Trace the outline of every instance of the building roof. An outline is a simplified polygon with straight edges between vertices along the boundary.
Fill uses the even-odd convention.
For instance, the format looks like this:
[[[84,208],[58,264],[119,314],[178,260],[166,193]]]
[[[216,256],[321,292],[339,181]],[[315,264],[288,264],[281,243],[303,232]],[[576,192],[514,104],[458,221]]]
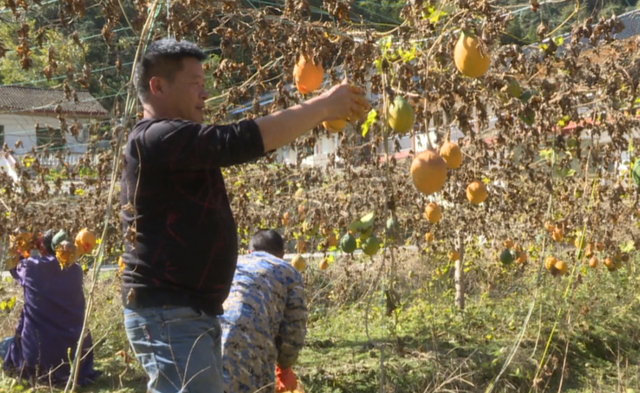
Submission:
[[[55,109],[59,104],[63,113],[83,116],[106,117],[108,113],[106,109],[87,91],[77,91],[78,103],[66,99],[63,90],[47,89],[18,86],[0,86],[0,114],[4,112],[11,112],[15,113],[26,112],[55,113]]]

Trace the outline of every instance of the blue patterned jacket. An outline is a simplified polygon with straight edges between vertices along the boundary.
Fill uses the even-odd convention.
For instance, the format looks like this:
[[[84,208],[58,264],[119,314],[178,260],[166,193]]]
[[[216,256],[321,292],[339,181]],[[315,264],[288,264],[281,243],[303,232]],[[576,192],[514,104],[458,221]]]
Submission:
[[[229,297],[223,305],[225,315],[219,316],[222,327],[223,371],[227,393],[246,392],[254,392],[259,389],[274,384],[276,362],[283,368],[291,367],[295,362],[303,346],[306,333],[307,311],[302,278],[299,272],[287,262],[265,252],[255,252],[239,258]],[[264,391],[273,391],[269,388]]]

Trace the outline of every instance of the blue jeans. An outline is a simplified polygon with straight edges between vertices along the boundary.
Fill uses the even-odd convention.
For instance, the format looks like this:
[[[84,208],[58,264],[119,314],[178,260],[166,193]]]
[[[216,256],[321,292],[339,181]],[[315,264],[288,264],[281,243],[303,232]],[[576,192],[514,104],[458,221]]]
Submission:
[[[147,393],[201,393],[224,393],[222,372],[221,329],[218,319],[189,307],[178,307],[166,306],[162,307],[139,309],[124,309],[124,323],[128,338],[138,360],[142,365],[149,377]]]

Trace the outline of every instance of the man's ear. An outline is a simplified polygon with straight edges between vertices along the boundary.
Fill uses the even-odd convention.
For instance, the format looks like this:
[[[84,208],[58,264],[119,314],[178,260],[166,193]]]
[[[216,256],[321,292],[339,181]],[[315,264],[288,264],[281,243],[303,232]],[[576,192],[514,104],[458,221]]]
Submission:
[[[164,93],[164,82],[162,78],[155,76],[154,76],[150,78],[149,83],[149,87],[151,94],[156,95],[163,95]]]

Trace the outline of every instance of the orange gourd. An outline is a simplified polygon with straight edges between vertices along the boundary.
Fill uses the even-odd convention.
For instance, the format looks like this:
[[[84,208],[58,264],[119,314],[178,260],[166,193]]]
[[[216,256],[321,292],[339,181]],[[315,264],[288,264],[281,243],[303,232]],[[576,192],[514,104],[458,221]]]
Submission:
[[[474,78],[483,76],[488,71],[491,62],[489,54],[480,51],[478,38],[462,33],[454,49],[454,61],[457,68],[463,75]]]
[[[563,261],[558,261],[554,264],[555,274],[553,275],[557,275],[562,276],[566,274],[568,270],[568,268],[567,264]]]
[[[315,64],[309,59],[302,55],[301,55],[294,68],[293,75],[297,88],[301,94],[308,94],[318,89],[321,85],[324,78],[324,71],[321,63]]]
[[[431,243],[433,240],[433,235],[431,232],[427,232],[424,237],[427,244]]]
[[[76,236],[75,241],[75,245],[80,255],[91,252],[96,244],[96,238],[94,234],[86,228],[83,228]]]
[[[343,130],[346,126],[346,120],[338,119],[339,120],[327,121],[323,122],[322,124],[325,129],[331,133],[337,133]]]
[[[459,146],[452,142],[447,141],[442,144],[439,154],[445,162],[449,169],[457,169],[461,165],[462,161],[462,154]]]
[[[432,202],[426,206],[424,214],[425,217],[430,223],[435,224],[440,221],[441,217],[441,209],[436,203]]]
[[[443,186],[447,176],[447,167],[445,161],[434,151],[430,150],[426,150],[415,157],[412,162],[410,169],[413,183],[418,190],[424,194],[429,195],[439,191]]]
[[[481,181],[475,180],[468,185],[466,189],[466,196],[469,202],[475,204],[479,204],[485,201],[488,195],[486,187]]]

